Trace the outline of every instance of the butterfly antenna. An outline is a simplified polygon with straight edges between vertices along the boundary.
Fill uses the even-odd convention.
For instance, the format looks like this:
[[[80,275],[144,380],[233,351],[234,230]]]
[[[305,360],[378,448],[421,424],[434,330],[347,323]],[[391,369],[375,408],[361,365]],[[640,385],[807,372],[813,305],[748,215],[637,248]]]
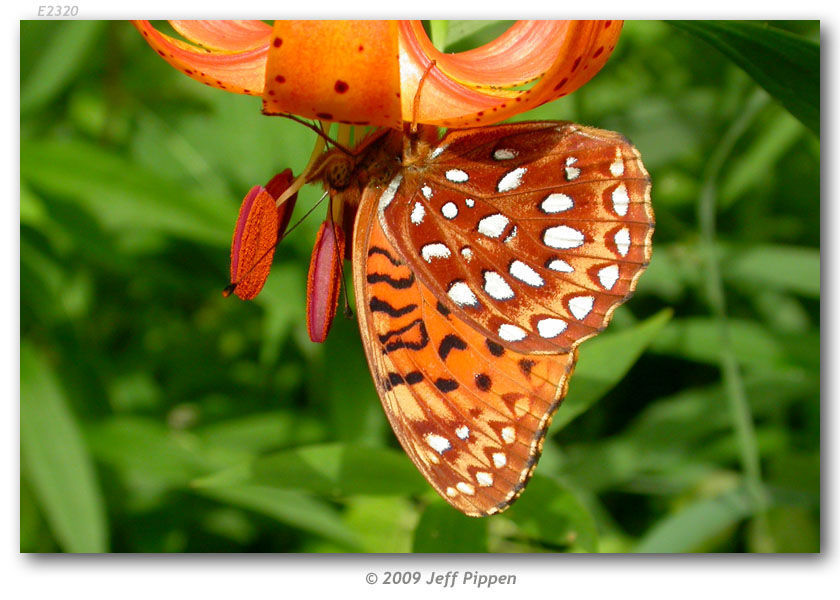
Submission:
[[[353,151],[342,144],[332,139],[323,129],[316,126],[309,122],[291,114],[284,113],[277,116],[284,117],[300,124],[315,132],[318,136],[324,139],[328,143],[342,152],[350,156],[354,156]]]

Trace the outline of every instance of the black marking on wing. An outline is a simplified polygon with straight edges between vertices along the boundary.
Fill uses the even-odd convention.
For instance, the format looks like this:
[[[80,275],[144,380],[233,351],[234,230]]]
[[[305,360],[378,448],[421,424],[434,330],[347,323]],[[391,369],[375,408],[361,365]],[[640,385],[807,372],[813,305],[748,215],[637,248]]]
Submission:
[[[373,284],[383,282],[396,289],[409,289],[414,283],[415,280],[413,272],[408,277],[400,279],[395,279],[386,274],[378,273],[369,273],[367,276],[367,282]]]
[[[378,254],[385,256],[395,267],[403,266],[403,262],[397,258],[396,258],[387,250],[381,247],[376,246],[372,246],[368,252],[368,257]]]
[[[435,381],[435,386],[442,392],[446,393],[447,392],[453,391],[459,387],[459,385],[457,381],[453,379],[439,378]]]
[[[504,347],[497,343],[489,339],[486,339],[486,345],[488,349],[492,355],[498,357],[502,356],[505,352]]]
[[[391,317],[399,317],[409,313],[417,308],[417,304],[409,304],[400,308],[396,308],[386,301],[382,300],[375,296],[372,296],[369,305],[371,312],[382,312],[387,314]]]
[[[379,336],[379,340],[384,346],[384,353],[389,353],[402,348],[408,348],[414,350],[419,350],[426,347],[429,342],[429,337],[424,323],[422,319],[417,319],[407,325],[399,329],[390,331]],[[420,338],[418,341],[406,341],[400,336],[416,326],[418,327]],[[397,338],[392,341],[388,341],[395,337]]]
[[[454,334],[447,334],[440,343],[438,353],[441,359],[445,361],[450,352],[455,349],[460,350],[465,350],[467,346],[466,342],[461,338]]]

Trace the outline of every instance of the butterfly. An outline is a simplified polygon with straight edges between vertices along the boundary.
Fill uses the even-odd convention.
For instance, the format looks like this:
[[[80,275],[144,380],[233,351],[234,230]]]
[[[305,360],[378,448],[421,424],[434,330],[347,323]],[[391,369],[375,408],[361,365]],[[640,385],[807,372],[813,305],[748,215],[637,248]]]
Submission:
[[[374,383],[392,429],[408,456],[442,498],[468,516],[487,516],[504,510],[520,495],[535,469],[551,419],[566,393],[580,343],[604,330],[614,310],[630,297],[650,259],[654,220],[650,199],[650,179],[636,148],[620,134],[571,123],[546,121],[517,123],[450,131],[440,138],[436,127],[422,126],[412,133],[383,129],[373,131],[350,152],[335,148],[320,157],[307,181],[321,181],[353,223],[351,239],[352,273],[361,338]]]

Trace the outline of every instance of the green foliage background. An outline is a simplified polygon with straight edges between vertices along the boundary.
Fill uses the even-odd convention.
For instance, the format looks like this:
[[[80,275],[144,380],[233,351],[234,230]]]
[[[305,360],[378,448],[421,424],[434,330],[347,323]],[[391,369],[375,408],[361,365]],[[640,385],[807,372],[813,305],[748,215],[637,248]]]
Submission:
[[[753,551],[814,552],[820,549],[820,261],[819,24],[814,22],[734,23],[627,22],[614,56],[592,82],[572,95],[519,118],[569,120],[622,132],[637,144],[651,173],[657,225],[653,260],[632,301],[618,311],[608,332],[584,344],[567,399],[554,420],[537,474],[519,501],[501,517],[466,519],[437,498],[393,440],[367,370],[354,320],[339,318],[326,345],[309,343],[303,319],[309,252],[322,215],[311,216],[279,247],[267,288],[254,303],[222,298],[233,225],[245,191],[288,166],[300,172],[311,150],[312,133],[295,123],[260,116],[259,100],[204,87],[165,65],[127,22],[22,22],[21,27],[21,298],[21,550],[27,552],[480,552],[567,551],[640,552]],[[500,32],[504,22],[432,22],[429,29],[440,48],[464,49]],[[301,193],[298,216],[315,201],[317,189]]]

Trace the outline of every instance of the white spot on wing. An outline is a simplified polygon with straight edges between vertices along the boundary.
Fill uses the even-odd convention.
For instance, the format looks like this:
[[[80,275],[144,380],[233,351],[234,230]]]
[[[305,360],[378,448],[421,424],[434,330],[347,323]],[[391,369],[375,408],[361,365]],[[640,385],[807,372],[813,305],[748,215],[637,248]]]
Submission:
[[[518,167],[505,174],[500,180],[497,185],[497,191],[500,193],[511,191],[516,189],[522,184],[522,177],[528,169],[524,167]]]
[[[446,179],[452,182],[457,183],[463,183],[469,181],[469,175],[465,171],[458,169],[448,169],[445,174]]]
[[[610,166],[610,172],[613,176],[618,177],[623,175],[625,170],[624,163],[622,159],[622,154],[620,148],[616,148],[616,155],[615,160]]]
[[[457,436],[462,440],[466,440],[469,436],[470,432],[469,428],[465,425],[458,427],[455,431]]]
[[[430,199],[432,197],[433,193],[432,189],[427,185],[423,185],[421,188],[421,191],[423,195],[426,199]]]
[[[451,449],[451,445],[448,439],[442,436],[432,433],[428,433],[430,434],[426,434],[425,438],[428,445],[440,454],[442,454],[447,450]]]
[[[411,222],[416,225],[421,224],[424,218],[425,214],[425,208],[423,204],[419,202],[415,202],[410,217]]]
[[[543,279],[535,270],[525,263],[519,260],[514,260],[511,264],[509,269],[512,276],[525,283],[534,287],[539,287],[543,286],[545,282]]]
[[[513,427],[507,426],[501,430],[501,434],[502,440],[507,444],[512,444],[515,440],[515,431]]]
[[[474,207],[475,203],[474,199],[468,198],[466,198],[465,201],[466,206],[470,208]]]
[[[540,207],[543,212],[549,214],[553,214],[563,212],[573,208],[574,204],[572,198],[565,194],[561,193],[553,193],[546,197],[541,204]]]
[[[624,216],[627,214],[630,200],[628,194],[625,184],[622,184],[612,191],[612,202],[614,211],[620,216]]]
[[[548,263],[547,268],[556,271],[566,273],[570,273],[574,272],[574,268],[570,264],[564,260],[560,259],[553,259]]]
[[[451,497],[453,497],[457,495],[457,493],[456,489],[451,487],[447,487],[446,490],[446,494]]]
[[[493,485],[493,478],[491,474],[486,472],[477,472],[475,476],[477,481],[481,487],[489,487]]]
[[[611,265],[598,270],[598,277],[601,284],[606,290],[611,290],[619,278],[619,267],[616,265]]]
[[[517,150],[505,148],[501,148],[494,151],[493,158],[497,160],[509,160],[515,158],[518,154]]]
[[[381,213],[389,205],[395,196],[398,189],[402,181],[402,175],[398,173],[391,181],[386,189],[382,194],[379,201],[378,209]]]
[[[443,145],[445,146],[440,146],[436,148],[430,153],[429,158],[432,159],[436,159],[443,152],[444,152],[447,146]]]
[[[618,252],[623,257],[628,254],[630,246],[630,234],[629,229],[625,227],[620,230],[615,234],[614,239]]]
[[[455,203],[450,201],[444,204],[441,208],[441,212],[444,217],[450,220],[455,218],[458,214],[458,208]]]
[[[518,232],[517,226],[514,225],[511,230],[508,236],[504,239],[504,243],[508,243],[513,240],[516,236]]]
[[[506,300],[514,297],[514,292],[501,275],[494,271],[484,271],[484,289],[491,297],[497,300]]]
[[[448,258],[452,255],[450,249],[444,244],[436,242],[422,246],[421,255],[427,262],[431,262],[435,258]]]
[[[537,329],[541,338],[550,339],[555,337],[567,329],[567,323],[561,319],[551,318],[547,318],[540,320],[537,324]]]
[[[566,160],[565,176],[568,181],[572,181],[578,178],[581,172],[579,168],[571,166],[577,162],[577,158],[573,157],[568,157]]]
[[[464,259],[468,262],[470,262],[473,256],[473,253],[471,248],[469,247],[465,247],[461,249],[461,253]]]
[[[499,327],[498,334],[503,340],[514,342],[523,340],[527,335],[525,331],[516,325],[504,323]]]
[[[546,245],[553,248],[562,249],[569,249],[581,246],[584,242],[584,237],[583,233],[569,226],[562,225],[546,229],[543,235],[543,240]]]
[[[454,302],[460,306],[478,306],[478,301],[474,293],[464,281],[455,281],[450,287],[448,291],[448,295]]]
[[[500,237],[509,223],[509,219],[501,213],[498,213],[484,217],[478,222],[478,232],[488,237],[495,238]]]
[[[568,306],[570,311],[575,318],[582,321],[591,311],[594,305],[595,298],[592,296],[577,296],[572,298],[568,302]]]
[[[506,455],[500,452],[492,454],[492,459],[494,464],[497,468],[501,468],[505,466],[507,462]]]
[[[456,484],[456,488],[463,493],[469,495],[474,495],[475,491],[473,486],[465,482],[460,482]]]

